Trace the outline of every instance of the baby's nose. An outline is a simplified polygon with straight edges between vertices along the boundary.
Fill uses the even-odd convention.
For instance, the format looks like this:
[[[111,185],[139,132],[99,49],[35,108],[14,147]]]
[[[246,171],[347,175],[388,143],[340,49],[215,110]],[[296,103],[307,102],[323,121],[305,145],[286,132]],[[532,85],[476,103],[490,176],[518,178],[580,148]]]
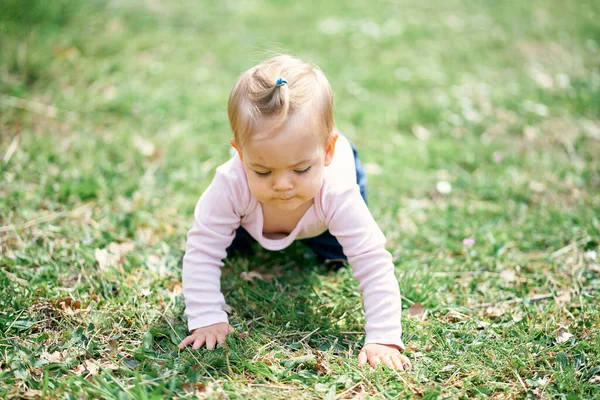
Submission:
[[[285,191],[290,190],[293,186],[292,180],[288,178],[290,177],[284,176],[279,176],[275,178],[273,185],[273,189],[277,191]]]

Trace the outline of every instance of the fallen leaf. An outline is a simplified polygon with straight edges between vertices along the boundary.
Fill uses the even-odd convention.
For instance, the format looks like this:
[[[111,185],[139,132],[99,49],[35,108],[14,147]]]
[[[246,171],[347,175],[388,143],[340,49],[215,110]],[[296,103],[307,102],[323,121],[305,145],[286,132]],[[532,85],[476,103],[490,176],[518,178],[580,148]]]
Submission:
[[[85,361],[81,364],[77,365],[73,370],[73,371],[76,375],[80,376],[86,372],[91,375],[97,375],[99,371],[99,366],[92,360],[83,360]]]
[[[544,396],[543,390],[539,388],[534,388],[533,390],[532,388],[531,394],[533,395],[535,399],[542,400],[544,400],[548,397]]]
[[[556,303],[560,305],[563,305],[569,303],[571,300],[571,293],[567,291],[564,292],[554,297]]]
[[[588,267],[591,271],[598,272],[600,272],[600,265],[594,264],[590,264]]]
[[[104,271],[111,267],[116,267],[120,265],[124,259],[125,255],[135,248],[135,242],[130,242],[118,243],[114,242],[109,244],[106,248],[102,249],[95,249],[95,257],[101,270]]]
[[[43,391],[39,390],[29,388],[21,395],[25,398],[39,398],[42,396],[42,392]]]
[[[135,136],[134,139],[134,145],[139,152],[146,157],[151,158],[155,158],[158,154],[158,150],[156,146],[150,141],[146,139],[139,136]]]
[[[99,268],[102,271],[104,271],[109,267],[117,263],[114,256],[110,255],[106,249],[95,249],[95,253],[94,251],[96,261],[98,262]]]
[[[131,242],[115,243],[117,242],[110,243],[107,247],[109,252],[119,256],[124,256],[135,248],[135,243],[130,241]]]
[[[97,360],[87,359],[83,363],[76,366],[73,371],[76,375],[80,376],[86,373],[90,375],[98,375],[100,371],[100,368],[112,370],[117,370],[119,369],[118,365],[113,362],[109,360],[95,361]]]
[[[574,335],[568,332],[562,327],[557,331],[556,338],[556,339],[558,343],[562,343],[566,342]]]
[[[492,317],[496,317],[496,318],[501,316],[506,312],[506,308],[499,306],[490,306],[485,309],[485,315]]]
[[[67,310],[71,309],[72,310],[81,309],[81,301],[77,300],[75,301],[70,297],[67,297],[63,298],[59,298],[56,302],[56,307],[57,307],[63,310]]]
[[[509,269],[502,271],[499,276],[501,277],[500,278],[507,282],[513,282],[517,281],[517,276],[515,271],[511,269]]]
[[[483,321],[477,321],[477,327],[480,328],[484,329],[491,325],[491,323]]]
[[[182,388],[185,392],[189,394],[193,393],[195,394],[204,392],[206,389],[206,385],[202,382],[186,382],[182,387]]]
[[[453,370],[455,367],[456,366],[452,364],[448,364],[450,365],[447,365],[441,369],[441,372],[445,372]]]
[[[328,367],[325,361],[325,358],[322,352],[316,351],[317,358],[316,359],[316,367],[318,375],[328,375],[331,371]]]
[[[407,310],[409,317],[412,318],[422,321],[424,321],[427,315],[427,311],[421,303],[417,302],[416,302],[409,308]]]
[[[240,274],[241,278],[247,281],[252,282],[255,278],[263,281],[270,280],[274,278],[274,275],[270,274],[262,274],[256,271],[251,271],[247,272],[245,271]]]
[[[533,180],[531,182],[530,180],[529,187],[531,191],[538,193],[542,193],[546,191],[546,185],[542,182],[541,182]]]
[[[512,314],[512,318],[514,322],[518,322],[522,320],[524,318],[525,314],[525,313],[517,311],[518,312],[516,312]]]
[[[40,359],[45,360],[50,362],[54,362],[56,363],[64,361],[64,356],[61,352],[57,351],[56,351],[52,353],[51,354],[45,351],[43,351],[40,355]]]

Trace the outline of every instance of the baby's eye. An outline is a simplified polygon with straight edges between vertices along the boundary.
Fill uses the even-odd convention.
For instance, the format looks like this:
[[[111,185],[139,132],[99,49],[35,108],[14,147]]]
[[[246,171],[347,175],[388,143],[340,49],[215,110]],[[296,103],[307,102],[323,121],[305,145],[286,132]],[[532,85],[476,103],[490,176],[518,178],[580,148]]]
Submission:
[[[300,174],[308,172],[311,168],[311,166],[308,167],[302,170],[295,170],[296,173]]]
[[[271,173],[270,171],[264,172],[254,171],[257,175],[261,177],[265,177],[267,176]]]

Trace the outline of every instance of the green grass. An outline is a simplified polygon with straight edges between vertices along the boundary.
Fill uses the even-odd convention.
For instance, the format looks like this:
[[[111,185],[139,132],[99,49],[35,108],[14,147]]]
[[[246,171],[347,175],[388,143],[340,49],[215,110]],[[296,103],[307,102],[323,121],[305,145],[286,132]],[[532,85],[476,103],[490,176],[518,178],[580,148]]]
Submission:
[[[70,1],[6,1],[0,12],[0,393],[4,398],[196,398],[490,398],[571,399],[600,397],[600,260],[600,221],[600,10],[595,1],[417,1],[295,3],[260,0],[244,2]],[[258,252],[254,257],[227,260],[222,281],[236,333],[217,351],[179,351],[175,346],[186,332],[180,281],[181,260],[195,202],[229,152],[226,99],[239,73],[277,52],[291,53],[319,65],[328,75],[336,95],[336,120],[340,129],[356,143],[369,170],[370,208],[388,238],[406,308],[419,301],[428,312],[424,321],[403,313],[404,337],[415,370],[408,373],[357,368],[355,359],[362,342],[363,317],[358,290],[348,270],[329,272],[299,245],[281,253]],[[273,279],[246,281],[240,275],[247,270],[275,275]],[[437,181],[449,181],[453,191],[445,196],[435,190]],[[105,250],[120,253],[110,265],[99,263]],[[474,237],[474,247],[464,247],[462,240]]]

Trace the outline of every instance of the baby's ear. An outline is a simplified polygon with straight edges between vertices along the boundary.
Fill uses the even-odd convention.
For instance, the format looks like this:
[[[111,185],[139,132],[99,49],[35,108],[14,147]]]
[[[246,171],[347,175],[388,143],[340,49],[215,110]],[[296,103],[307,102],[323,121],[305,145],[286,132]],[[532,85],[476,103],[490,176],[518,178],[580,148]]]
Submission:
[[[325,166],[327,166],[332,162],[334,153],[335,151],[335,145],[338,138],[339,137],[339,133],[337,131],[333,131],[332,133],[327,140],[325,150]]]
[[[240,157],[241,160],[242,158],[242,154],[241,147],[237,143],[235,140],[235,138],[231,138],[230,141],[230,142],[232,146],[238,153]]]

